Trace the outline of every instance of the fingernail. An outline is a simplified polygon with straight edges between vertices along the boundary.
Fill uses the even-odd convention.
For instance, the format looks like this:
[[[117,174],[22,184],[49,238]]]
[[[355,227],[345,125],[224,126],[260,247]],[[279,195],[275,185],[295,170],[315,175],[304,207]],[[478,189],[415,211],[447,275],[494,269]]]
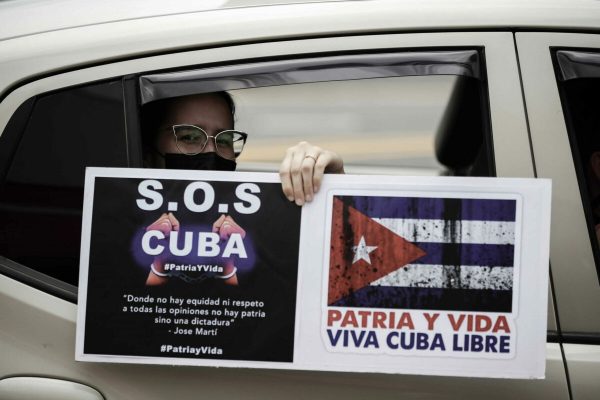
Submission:
[[[302,206],[304,203],[304,201],[300,198],[298,199],[296,199],[296,203],[298,206]]]
[[[287,196],[287,198],[290,202],[293,201],[294,201],[294,197],[292,196]]]
[[[312,201],[312,196],[310,195],[306,195],[305,198],[306,201],[308,202]]]

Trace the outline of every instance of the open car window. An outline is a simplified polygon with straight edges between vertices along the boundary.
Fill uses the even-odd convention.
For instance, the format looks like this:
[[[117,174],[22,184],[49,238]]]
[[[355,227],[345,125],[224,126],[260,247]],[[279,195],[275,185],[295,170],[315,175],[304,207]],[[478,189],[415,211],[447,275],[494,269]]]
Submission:
[[[292,86],[277,86],[253,89],[239,89],[231,92],[236,103],[236,128],[249,133],[248,145],[239,160],[241,168],[245,170],[276,171],[287,147],[303,140],[327,149],[331,149],[342,155],[347,173],[372,174],[435,175],[443,174],[449,169],[439,162],[435,153],[435,134],[443,119],[445,110],[458,81],[456,76],[421,76],[313,83]]]

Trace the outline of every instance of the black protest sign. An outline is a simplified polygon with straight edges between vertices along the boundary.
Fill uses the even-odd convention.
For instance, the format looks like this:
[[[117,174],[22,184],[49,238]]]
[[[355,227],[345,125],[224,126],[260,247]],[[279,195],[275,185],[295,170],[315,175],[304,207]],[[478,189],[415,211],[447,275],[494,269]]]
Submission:
[[[223,180],[128,177],[126,172],[124,177],[95,176],[93,180],[93,204],[84,220],[84,229],[89,235],[89,251],[82,252],[82,295],[84,311],[83,354],[122,357],[138,357],[293,362],[294,336],[300,219],[300,208],[284,199],[279,182],[256,182]]]

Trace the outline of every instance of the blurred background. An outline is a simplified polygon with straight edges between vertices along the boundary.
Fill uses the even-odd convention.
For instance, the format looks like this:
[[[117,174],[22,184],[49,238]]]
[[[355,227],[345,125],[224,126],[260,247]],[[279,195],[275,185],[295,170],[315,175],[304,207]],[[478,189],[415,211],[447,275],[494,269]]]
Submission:
[[[238,161],[238,170],[253,171],[276,171],[287,148],[303,140],[339,153],[344,160],[347,173],[423,175],[438,175],[443,169],[436,160],[433,147],[434,137],[456,81],[456,76],[414,76],[311,83],[235,90],[229,91],[236,104],[236,128],[249,134],[247,145]]]

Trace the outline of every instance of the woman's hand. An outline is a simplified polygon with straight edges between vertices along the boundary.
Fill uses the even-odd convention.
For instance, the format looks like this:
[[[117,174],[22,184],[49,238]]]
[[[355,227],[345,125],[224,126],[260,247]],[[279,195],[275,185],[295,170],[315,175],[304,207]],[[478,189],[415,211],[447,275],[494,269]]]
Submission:
[[[288,149],[279,171],[282,185],[282,189],[288,200],[293,201],[300,206],[306,202],[310,202],[319,190],[321,185],[324,173],[331,173],[344,174],[343,161],[337,153],[312,145],[307,142],[301,142],[296,145]]]

